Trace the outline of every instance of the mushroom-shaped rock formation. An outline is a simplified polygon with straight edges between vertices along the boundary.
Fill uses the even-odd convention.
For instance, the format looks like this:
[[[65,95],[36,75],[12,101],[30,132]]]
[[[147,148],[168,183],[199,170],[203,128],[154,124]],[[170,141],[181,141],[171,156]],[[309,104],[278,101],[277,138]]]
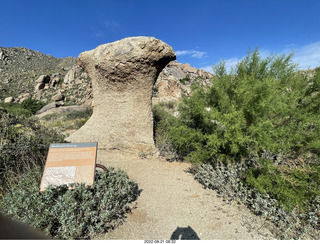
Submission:
[[[108,150],[118,150],[137,153],[140,152],[154,152],[155,149],[153,135],[152,96],[152,90],[159,74],[164,67],[171,61],[177,58],[172,48],[167,44],[153,37],[130,37],[112,43],[101,45],[93,50],[84,52],[79,55],[78,62],[80,66],[84,68],[92,80],[93,92],[93,114],[86,124],[67,139],[72,142],[82,142],[97,141],[100,148],[105,148]]]

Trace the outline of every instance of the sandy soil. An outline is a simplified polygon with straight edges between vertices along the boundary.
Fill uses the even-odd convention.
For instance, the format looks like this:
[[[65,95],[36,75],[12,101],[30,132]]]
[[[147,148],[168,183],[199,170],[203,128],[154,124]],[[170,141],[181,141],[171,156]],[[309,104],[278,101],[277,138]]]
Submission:
[[[98,163],[108,166],[112,166],[116,168],[120,168],[127,172],[130,178],[136,181],[142,191],[136,203],[136,207],[127,217],[124,223],[112,231],[96,237],[96,239],[137,240],[158,240],[181,239],[223,240],[256,239],[262,240],[275,238],[272,234],[266,227],[263,219],[251,213],[244,205],[236,203],[228,204],[218,197],[215,191],[203,188],[201,184],[194,180],[193,175],[187,172],[191,165],[187,163],[177,162],[169,162],[159,159],[144,159],[134,158],[130,155],[114,153],[99,150],[98,155]]]

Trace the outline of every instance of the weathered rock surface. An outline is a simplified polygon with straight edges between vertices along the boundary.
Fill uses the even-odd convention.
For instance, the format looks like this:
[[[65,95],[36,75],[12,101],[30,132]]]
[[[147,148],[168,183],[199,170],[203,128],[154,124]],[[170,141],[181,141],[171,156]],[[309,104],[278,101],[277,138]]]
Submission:
[[[17,99],[18,102],[21,103],[25,100],[31,96],[31,94],[29,93],[22,93],[24,94],[20,94]]]
[[[61,93],[59,93],[55,95],[50,99],[54,102],[56,102],[64,100],[65,96]]]
[[[51,108],[46,110],[42,112],[37,112],[36,117],[41,118],[47,116],[45,115],[54,114],[63,114],[70,113],[75,111],[80,112],[84,112],[89,108],[85,106],[76,105],[60,107],[58,107],[58,104],[54,103],[49,103],[51,104]]]
[[[192,67],[188,64],[184,64],[174,61],[172,61],[166,66],[160,74],[155,85],[157,92],[153,98],[153,104],[156,104],[160,102],[164,102],[177,101],[181,99],[182,94],[190,95],[191,91],[190,87],[192,83],[197,82],[206,83],[212,76],[212,74],[208,72],[203,69],[198,70],[196,67]]]
[[[93,114],[86,124],[70,137],[66,139],[73,142],[80,142],[97,141],[100,148],[113,149],[137,153],[141,151],[147,152],[154,151],[155,147],[153,137],[153,121],[151,108],[152,90],[155,83],[160,72],[168,63],[176,58],[174,51],[170,46],[163,42],[152,37],[130,37],[111,43],[102,45],[93,50],[81,53],[78,59],[80,66],[84,68],[92,80],[94,105]]]
[[[46,105],[36,112],[36,115],[41,114],[47,111],[57,107],[57,105],[54,101],[53,103],[50,103]]]

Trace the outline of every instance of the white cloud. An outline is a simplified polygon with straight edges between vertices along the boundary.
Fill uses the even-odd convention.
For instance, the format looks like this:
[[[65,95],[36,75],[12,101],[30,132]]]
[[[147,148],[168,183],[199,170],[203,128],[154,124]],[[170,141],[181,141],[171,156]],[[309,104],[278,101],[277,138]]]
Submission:
[[[175,52],[177,56],[188,56],[196,58],[202,58],[206,57],[207,52],[203,52],[194,50],[180,50]]]
[[[299,65],[299,68],[304,69],[315,68],[320,66],[320,41],[304,46],[303,46],[295,50],[294,49],[295,53],[293,57],[293,61]]]
[[[219,62],[215,64],[217,64],[221,62],[222,61],[226,62],[225,63],[225,65],[227,72],[230,72],[232,68],[234,68],[237,64],[242,58],[233,57],[231,58],[222,60]],[[209,66],[201,67],[208,72],[213,73],[213,65]]]
[[[190,56],[193,57],[198,58],[202,58],[206,56],[207,53],[205,52],[196,51]]]
[[[94,32],[95,37],[100,38],[104,37],[104,35],[105,35],[103,31],[100,31],[98,30]]]
[[[234,58],[230,58],[225,60],[224,59],[225,65],[227,72],[229,72],[233,69],[231,68],[235,68],[235,67],[238,63],[239,62],[240,62],[242,58],[232,57]]]
[[[120,24],[118,22],[114,21],[106,21],[105,20],[104,25],[105,28],[113,31],[120,27]]]
[[[107,34],[108,33],[118,31],[118,30],[121,26],[118,22],[114,21],[105,21],[100,23],[95,26],[92,26],[91,28],[93,32],[94,37],[99,38],[104,38]]]
[[[213,73],[213,71],[212,66],[206,66],[201,68],[208,72]]]
[[[269,50],[263,49],[259,50],[260,55],[263,59],[275,53],[281,55],[281,54],[285,54],[287,55],[294,51],[294,55],[292,59],[294,63],[298,64],[299,69],[310,69],[315,68],[320,66],[320,41],[318,42],[312,43],[308,45],[302,46],[298,48],[292,49],[287,48],[291,46],[297,46],[293,44],[287,45],[284,49],[279,52],[276,53]],[[241,56],[243,57],[233,57],[224,60],[227,71],[230,72],[232,68],[233,68],[246,56]],[[203,67],[206,71],[211,72],[213,71],[211,66],[205,66],[207,67]]]

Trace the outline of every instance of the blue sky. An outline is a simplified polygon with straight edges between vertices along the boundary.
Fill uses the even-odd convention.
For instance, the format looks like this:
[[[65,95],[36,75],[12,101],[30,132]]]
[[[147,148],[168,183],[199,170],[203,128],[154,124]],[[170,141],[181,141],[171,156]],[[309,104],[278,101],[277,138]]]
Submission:
[[[25,47],[58,57],[77,56],[84,51],[93,49],[98,45],[111,42],[132,36],[153,36],[171,45],[177,54],[177,60],[182,63],[188,63],[194,67],[210,70],[210,67],[224,59],[229,67],[243,58],[249,49],[259,48],[262,56],[267,56],[272,53],[289,53],[295,51],[294,60],[302,69],[320,67],[320,0],[199,0],[195,1],[165,0],[160,1],[144,0],[0,0],[0,47]]]

